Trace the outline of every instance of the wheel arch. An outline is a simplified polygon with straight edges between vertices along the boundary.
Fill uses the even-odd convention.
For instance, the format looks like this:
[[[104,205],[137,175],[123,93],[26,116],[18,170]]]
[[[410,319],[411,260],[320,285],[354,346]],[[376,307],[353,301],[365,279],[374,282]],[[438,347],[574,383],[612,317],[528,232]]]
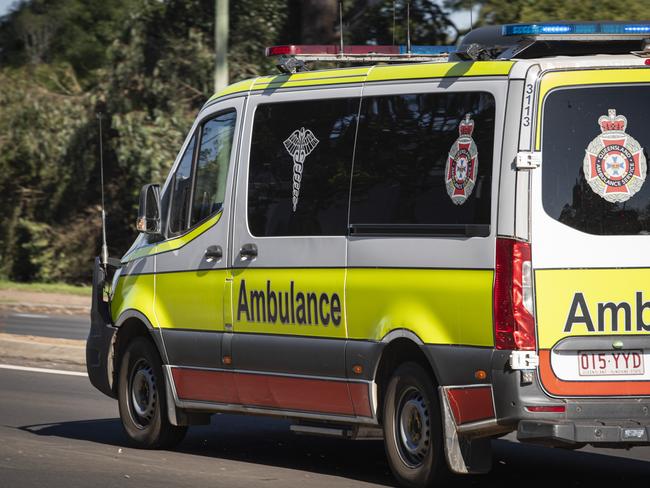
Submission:
[[[133,309],[128,309],[121,313],[115,322],[117,330],[113,345],[113,365],[114,385],[116,384],[116,380],[119,376],[119,370],[122,356],[128,345],[135,337],[145,337],[152,341],[161,359],[161,364],[165,364],[167,359],[160,335],[145,315],[137,310]]]
[[[375,370],[374,381],[377,391],[377,419],[381,423],[382,418],[383,400],[388,382],[394,371],[402,364],[409,362],[413,362],[423,367],[434,381],[436,385],[440,384],[440,380],[433,363],[429,360],[422,347],[425,343],[414,333],[405,329],[393,330],[383,338],[381,342],[383,346],[381,354]]]

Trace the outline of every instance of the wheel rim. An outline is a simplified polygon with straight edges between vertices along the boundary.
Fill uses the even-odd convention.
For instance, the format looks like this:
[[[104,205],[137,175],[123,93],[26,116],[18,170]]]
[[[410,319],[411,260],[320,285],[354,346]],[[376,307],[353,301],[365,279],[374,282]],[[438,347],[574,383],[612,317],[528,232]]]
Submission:
[[[410,387],[402,393],[396,411],[396,439],[399,453],[402,460],[409,467],[416,468],[423,464],[425,458],[430,448],[430,418],[428,408],[423,395],[416,387]]]
[[[129,409],[132,419],[138,428],[143,429],[150,425],[154,418],[158,400],[157,395],[155,376],[152,368],[146,360],[140,358],[133,368],[130,378],[129,399]]]

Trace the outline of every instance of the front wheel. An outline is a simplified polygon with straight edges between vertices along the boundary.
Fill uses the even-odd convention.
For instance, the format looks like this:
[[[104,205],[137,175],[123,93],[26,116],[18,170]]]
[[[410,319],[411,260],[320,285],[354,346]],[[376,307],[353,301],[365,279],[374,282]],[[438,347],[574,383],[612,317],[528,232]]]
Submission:
[[[444,450],[440,407],[433,380],[421,366],[415,363],[405,363],[398,368],[388,382],[383,405],[383,424],[386,453],[392,473],[403,486],[412,487],[427,487],[445,479],[449,474],[444,455]]]
[[[151,449],[173,447],[181,441],[186,433],[187,427],[181,427],[170,424],[167,415],[167,408],[164,379],[161,362],[156,348],[150,341],[143,337],[137,337],[128,346],[122,358],[119,374],[118,393],[118,401],[121,420],[126,433],[136,447]]]

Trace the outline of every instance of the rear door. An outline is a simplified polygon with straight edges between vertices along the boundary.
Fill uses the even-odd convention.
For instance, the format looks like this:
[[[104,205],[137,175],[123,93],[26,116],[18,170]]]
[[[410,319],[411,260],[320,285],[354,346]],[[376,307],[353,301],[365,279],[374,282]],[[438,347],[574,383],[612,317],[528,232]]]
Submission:
[[[650,145],[650,121],[646,113],[650,105],[650,69],[610,69],[554,72],[546,74],[540,84],[540,109],[536,148],[542,151],[542,167],[532,173],[532,254],[535,273],[536,301],[541,381],[547,392],[558,397],[591,396],[650,396],[650,184],[647,180],[647,158]]]

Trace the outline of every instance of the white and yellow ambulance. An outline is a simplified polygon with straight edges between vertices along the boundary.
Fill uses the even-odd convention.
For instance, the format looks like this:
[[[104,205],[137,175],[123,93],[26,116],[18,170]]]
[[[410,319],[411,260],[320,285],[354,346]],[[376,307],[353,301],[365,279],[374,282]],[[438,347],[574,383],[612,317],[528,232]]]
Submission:
[[[138,228],[141,233],[114,273],[108,296],[104,296],[107,269],[96,262],[92,324],[87,350],[88,374],[95,387],[118,400],[124,429],[138,447],[169,447],[182,439],[188,425],[207,422],[216,411],[292,417],[296,432],[384,438],[389,463],[396,478],[406,486],[430,486],[448,473],[486,472],[490,466],[489,439],[515,430],[520,441],[568,447],[585,445],[625,447],[650,444],[650,182],[646,182],[650,127],[650,23],[558,23],[481,28],[471,33],[447,60],[438,55],[417,63],[393,63],[427,53],[426,49],[382,54],[380,48],[282,46],[270,49],[270,54],[285,54],[283,69],[296,72],[238,82],[210,99],[198,114],[165,184],[143,187]],[[304,71],[303,59],[382,59],[389,63],[335,70]]]

